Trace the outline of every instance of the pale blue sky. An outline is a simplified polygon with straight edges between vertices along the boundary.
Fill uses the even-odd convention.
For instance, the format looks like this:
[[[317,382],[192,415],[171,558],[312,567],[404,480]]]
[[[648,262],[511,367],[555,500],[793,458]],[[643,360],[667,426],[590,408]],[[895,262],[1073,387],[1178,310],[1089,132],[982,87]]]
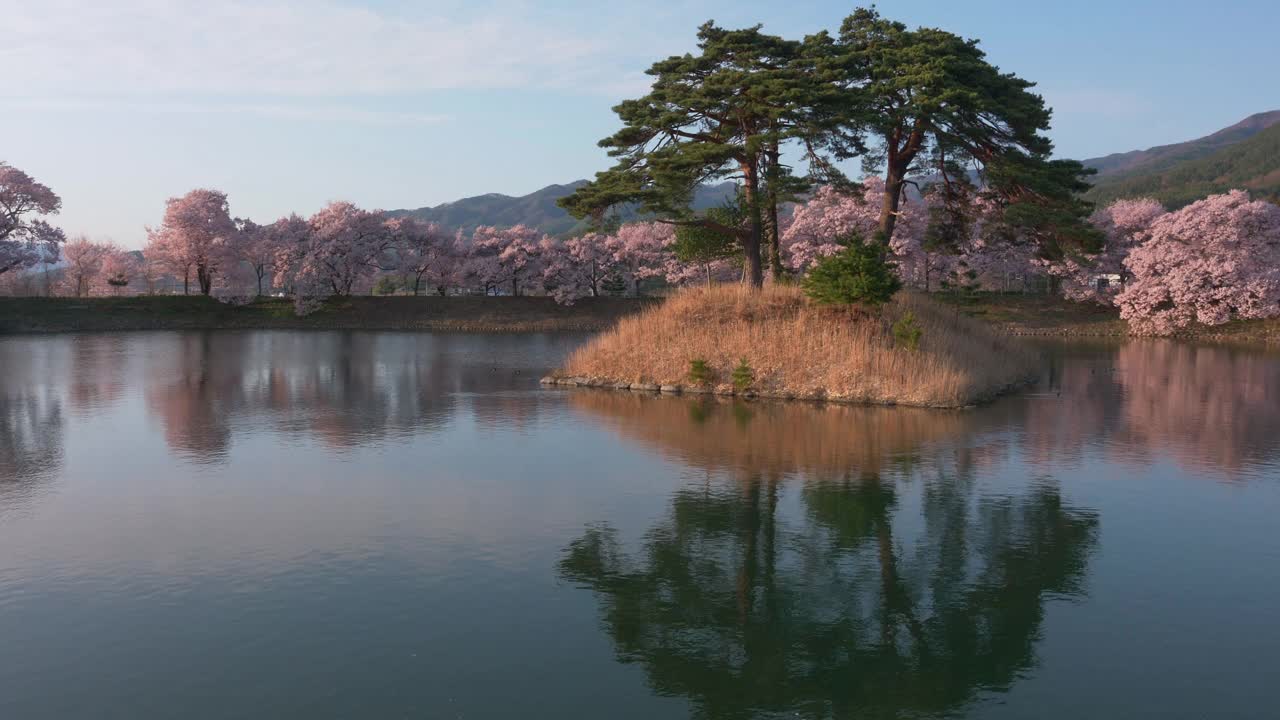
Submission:
[[[0,0],[0,64],[9,69],[0,90],[0,157],[53,187],[65,200],[60,222],[67,230],[139,248],[145,240],[144,225],[158,223],[165,198],[205,185],[228,191],[234,214],[267,222],[292,210],[307,214],[334,198],[380,208],[419,207],[486,192],[519,194],[584,177],[609,165],[595,141],[616,129],[612,104],[644,91],[643,71],[654,59],[691,49],[696,25],[711,18],[728,27],[761,23],[770,31],[796,37],[838,24],[857,2],[607,2],[576,0],[541,2],[410,2],[406,0]],[[1061,156],[1082,158],[1197,137],[1260,111],[1280,108],[1276,34],[1280,24],[1280,2],[1258,0],[1203,2],[1012,2],[880,1],[881,13],[914,25],[933,25],[978,39],[996,65],[1037,82],[1056,115],[1052,135]]]

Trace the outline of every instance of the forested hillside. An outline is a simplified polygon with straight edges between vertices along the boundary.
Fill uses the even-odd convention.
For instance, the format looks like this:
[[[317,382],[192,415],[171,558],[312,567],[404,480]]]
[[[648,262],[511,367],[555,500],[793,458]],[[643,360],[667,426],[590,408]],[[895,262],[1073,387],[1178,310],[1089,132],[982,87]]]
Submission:
[[[1169,164],[1158,162],[1138,170],[1100,179],[1088,196],[1093,202],[1104,203],[1120,198],[1153,197],[1173,210],[1212,194],[1238,188],[1249,190],[1255,198],[1280,198],[1280,124],[1274,124],[1244,140],[1221,148],[1205,156]]]

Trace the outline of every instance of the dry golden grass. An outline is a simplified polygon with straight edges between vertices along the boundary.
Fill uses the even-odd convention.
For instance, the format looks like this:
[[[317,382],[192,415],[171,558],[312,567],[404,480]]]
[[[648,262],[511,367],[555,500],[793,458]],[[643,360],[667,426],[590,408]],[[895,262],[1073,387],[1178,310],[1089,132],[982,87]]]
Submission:
[[[744,358],[756,377],[751,389],[760,395],[869,403],[945,407],[966,406],[989,398],[1023,381],[1033,368],[1033,355],[980,321],[962,316],[958,311],[920,295],[902,293],[878,312],[818,306],[809,302],[798,288],[776,285],[754,293],[736,285],[689,289],[635,316],[627,317],[569,357],[562,376],[589,378],[592,384],[643,383],[689,387],[690,360],[705,359],[711,368],[716,392],[730,392],[732,369]],[[917,351],[895,345],[891,327],[908,309],[914,313],[924,333]]]

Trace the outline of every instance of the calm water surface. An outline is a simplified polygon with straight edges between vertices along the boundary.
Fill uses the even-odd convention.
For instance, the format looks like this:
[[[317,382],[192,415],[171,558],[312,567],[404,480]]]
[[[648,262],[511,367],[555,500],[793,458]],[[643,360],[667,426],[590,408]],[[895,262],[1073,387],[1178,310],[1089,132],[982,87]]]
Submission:
[[[568,336],[438,336],[402,333],[229,332],[0,338],[0,718],[994,718],[1275,718],[1280,707],[1280,356],[1159,342],[1048,346],[1045,378],[1037,390],[972,412],[948,412],[734,402],[539,388],[536,380],[582,339]]]

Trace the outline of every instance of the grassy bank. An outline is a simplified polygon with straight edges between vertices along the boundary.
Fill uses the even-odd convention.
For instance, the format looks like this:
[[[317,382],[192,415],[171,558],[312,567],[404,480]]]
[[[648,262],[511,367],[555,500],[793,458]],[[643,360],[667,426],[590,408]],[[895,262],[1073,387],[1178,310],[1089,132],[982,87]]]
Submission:
[[[1032,369],[1033,356],[983,323],[963,316],[955,309],[922,296],[902,294],[878,313],[813,305],[794,287],[773,287],[754,294],[732,285],[688,290],[621,322],[574,353],[554,379],[570,384],[742,394],[865,403],[944,407],[965,406],[988,399],[1022,382]],[[917,350],[895,337],[891,326],[909,312],[916,316],[921,333]],[[690,374],[692,361],[705,360],[708,378],[702,382]],[[745,362],[751,381],[734,383],[736,368]]]
[[[0,333],[208,329],[344,329],[497,332],[596,331],[610,327],[619,320],[646,307],[649,301],[623,298],[585,299],[571,306],[559,306],[549,297],[355,297],[331,299],[322,310],[305,317],[296,317],[291,301],[270,298],[244,306],[227,305],[202,296],[147,296],[120,298],[0,298]]]
[[[966,315],[986,322],[1006,333],[1016,335],[1115,336],[1127,336],[1127,324],[1120,319],[1116,309],[1089,303],[1073,302],[1056,296],[1021,294],[974,293],[939,293],[932,296],[941,302],[956,308]]]
[[[1054,296],[986,293],[966,294],[939,293],[931,297],[956,308],[968,316],[985,322],[1008,334],[1023,336],[1124,337],[1128,335],[1128,324],[1121,319],[1116,309],[1095,304],[1075,302]],[[1265,320],[1240,320],[1217,326],[1193,326],[1179,333],[1175,337],[1190,340],[1258,345],[1280,345],[1280,318]]]

